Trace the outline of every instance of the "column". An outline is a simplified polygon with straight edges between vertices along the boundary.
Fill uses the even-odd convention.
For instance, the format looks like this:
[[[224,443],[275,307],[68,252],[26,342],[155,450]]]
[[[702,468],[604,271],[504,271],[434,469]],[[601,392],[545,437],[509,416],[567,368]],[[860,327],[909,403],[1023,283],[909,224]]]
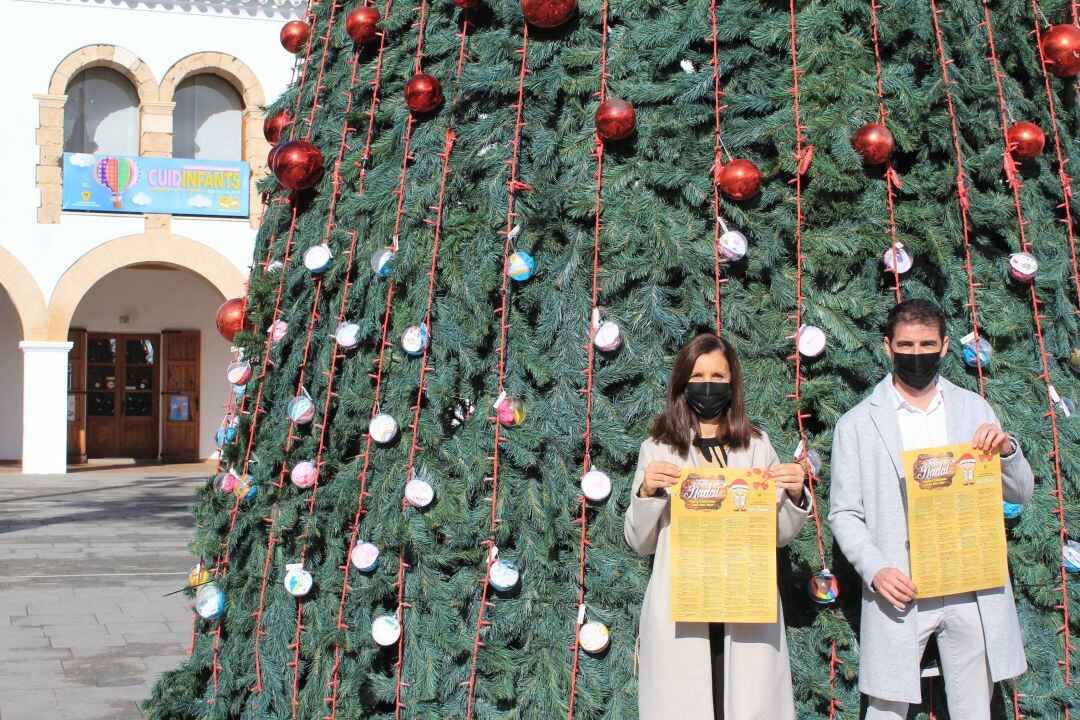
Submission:
[[[18,344],[24,355],[23,441],[22,462],[23,472],[29,474],[62,474],[66,472],[67,454],[68,353],[74,343],[66,341],[23,341]]]

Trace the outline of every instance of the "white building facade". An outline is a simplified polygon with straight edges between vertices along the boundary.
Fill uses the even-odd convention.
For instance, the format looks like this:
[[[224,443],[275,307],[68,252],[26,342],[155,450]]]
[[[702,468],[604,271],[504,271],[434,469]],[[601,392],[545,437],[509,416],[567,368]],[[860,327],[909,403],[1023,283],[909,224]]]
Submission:
[[[13,0],[7,3],[15,27],[33,30],[11,34],[13,63],[5,79],[5,111],[0,114],[0,136],[5,137],[6,171],[0,174],[5,219],[0,234],[0,392],[9,409],[0,416],[0,461],[19,462],[26,473],[63,473],[68,465],[96,458],[196,461],[216,454],[215,433],[230,389],[223,372],[231,350],[215,329],[215,311],[225,299],[243,295],[261,208],[253,183],[267,173],[262,106],[283,92],[293,73],[293,60],[277,39],[282,24],[303,14],[302,0],[147,1]],[[247,213],[236,196],[220,200],[220,208],[203,196],[187,203],[199,217],[183,210],[152,212],[156,205],[143,192],[102,208],[79,210],[76,170],[82,170],[82,200],[92,196],[86,179],[101,176],[94,193],[110,191],[102,158],[126,158],[141,181],[167,158],[186,158],[189,167],[211,172],[221,163],[248,163],[236,171],[250,177]],[[117,161],[113,159],[111,187],[116,192]]]

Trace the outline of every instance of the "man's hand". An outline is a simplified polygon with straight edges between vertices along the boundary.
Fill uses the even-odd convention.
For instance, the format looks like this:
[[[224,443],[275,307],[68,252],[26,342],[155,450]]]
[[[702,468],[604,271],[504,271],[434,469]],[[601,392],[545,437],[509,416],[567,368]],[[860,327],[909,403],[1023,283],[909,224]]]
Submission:
[[[639,497],[646,498],[655,496],[661,489],[671,487],[679,482],[681,471],[679,467],[671,463],[660,461],[649,462],[645,469],[644,478],[638,492]]]
[[[996,450],[1002,455],[1009,455],[1015,450],[1009,437],[999,425],[984,422],[976,431],[971,442],[974,448],[990,452]]]
[[[907,603],[912,601],[916,598],[917,590],[912,580],[895,568],[883,568],[876,573],[871,584],[873,589],[899,610],[904,610]]]
[[[778,486],[785,491],[793,501],[798,502],[803,493],[805,469],[801,463],[786,463],[773,466],[766,470],[766,476],[774,480]]]

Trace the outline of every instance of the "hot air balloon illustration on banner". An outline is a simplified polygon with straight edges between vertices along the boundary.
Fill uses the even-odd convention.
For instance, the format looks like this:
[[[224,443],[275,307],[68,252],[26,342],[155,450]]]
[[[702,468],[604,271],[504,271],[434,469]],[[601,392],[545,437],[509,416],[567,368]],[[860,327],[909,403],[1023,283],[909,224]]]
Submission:
[[[105,157],[96,162],[94,168],[94,176],[97,182],[112,193],[113,207],[119,210],[122,206],[122,194],[138,180],[138,167],[134,160],[127,158]]]

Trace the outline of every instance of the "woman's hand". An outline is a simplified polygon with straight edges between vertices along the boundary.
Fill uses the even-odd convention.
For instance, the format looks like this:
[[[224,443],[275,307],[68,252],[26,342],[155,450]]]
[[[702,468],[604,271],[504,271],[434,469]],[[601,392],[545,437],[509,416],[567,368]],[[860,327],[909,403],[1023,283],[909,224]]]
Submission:
[[[679,467],[671,463],[660,461],[653,461],[648,464],[645,469],[644,479],[638,491],[639,498],[653,497],[662,489],[670,487],[678,483],[681,472]]]
[[[766,470],[766,475],[774,480],[778,487],[786,491],[792,500],[798,502],[803,494],[804,480],[804,466],[799,463],[786,463],[773,466]]]

